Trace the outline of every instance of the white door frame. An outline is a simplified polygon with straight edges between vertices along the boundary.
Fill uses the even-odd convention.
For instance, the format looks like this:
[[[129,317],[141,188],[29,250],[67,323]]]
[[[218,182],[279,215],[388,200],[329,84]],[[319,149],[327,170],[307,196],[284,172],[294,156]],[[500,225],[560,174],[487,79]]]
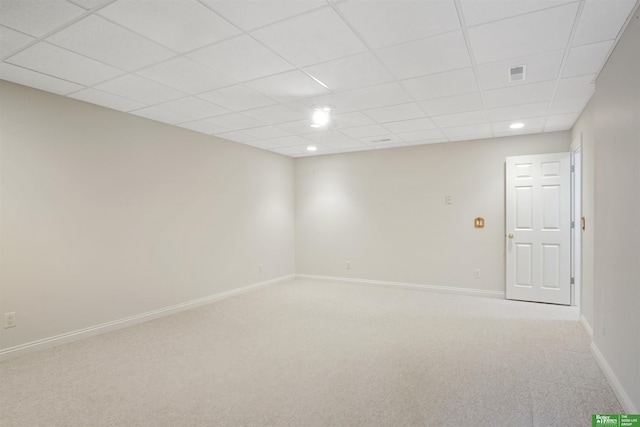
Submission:
[[[571,240],[571,275],[573,284],[572,287],[572,306],[581,306],[582,249],[582,228],[581,224],[582,214],[582,161],[581,140],[574,147],[571,153],[572,163],[571,198],[572,231]]]

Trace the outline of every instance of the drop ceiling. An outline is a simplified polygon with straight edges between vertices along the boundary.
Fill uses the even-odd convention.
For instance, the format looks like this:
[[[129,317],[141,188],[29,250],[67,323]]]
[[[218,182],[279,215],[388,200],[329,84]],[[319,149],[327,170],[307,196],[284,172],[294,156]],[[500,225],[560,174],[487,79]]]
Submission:
[[[637,2],[633,0],[229,0],[0,0],[0,78],[146,118],[294,157],[554,131],[570,129],[592,95],[594,82]],[[331,106],[332,118],[329,127],[311,128],[311,114],[317,106]],[[510,67],[526,66],[526,80],[509,82]],[[508,126],[515,121],[524,123],[523,129],[513,130]],[[305,149],[312,144],[318,148],[313,154]]]

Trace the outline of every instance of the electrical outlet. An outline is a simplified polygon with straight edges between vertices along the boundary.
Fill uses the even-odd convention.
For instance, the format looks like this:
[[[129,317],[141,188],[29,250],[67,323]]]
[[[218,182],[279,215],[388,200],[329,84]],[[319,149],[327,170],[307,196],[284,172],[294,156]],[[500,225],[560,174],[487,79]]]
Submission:
[[[258,267],[258,272],[261,273],[263,272],[263,264],[259,264]]]
[[[445,201],[447,205],[451,205],[452,203],[452,197],[449,195],[447,195],[445,199]]]
[[[346,269],[351,269],[351,261],[347,261],[346,264]]]
[[[475,269],[474,272],[474,278],[480,278],[480,269]]]
[[[5,329],[15,327],[16,325],[16,313],[14,312],[4,313],[4,327]]]

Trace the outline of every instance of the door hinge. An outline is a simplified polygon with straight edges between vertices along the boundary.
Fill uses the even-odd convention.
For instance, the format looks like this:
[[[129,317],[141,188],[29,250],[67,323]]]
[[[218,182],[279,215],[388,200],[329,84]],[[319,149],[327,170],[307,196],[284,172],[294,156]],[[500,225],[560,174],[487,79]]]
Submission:
[[[574,229],[575,227],[575,221],[571,221],[571,229]]]
[[[575,165],[571,165],[570,170],[572,173],[575,172]]]
[[[574,285],[575,283],[575,279],[573,276],[570,280],[570,284]]]

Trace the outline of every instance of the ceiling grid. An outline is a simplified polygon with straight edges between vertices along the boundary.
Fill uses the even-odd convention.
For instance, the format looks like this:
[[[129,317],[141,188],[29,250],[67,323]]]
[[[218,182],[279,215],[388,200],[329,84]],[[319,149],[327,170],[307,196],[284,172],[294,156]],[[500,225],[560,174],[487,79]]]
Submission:
[[[293,157],[456,141],[570,129],[593,93],[595,80],[634,10],[638,7],[638,0],[531,0],[523,3],[505,0],[260,0],[0,0],[0,78],[6,80]],[[332,107],[332,119],[327,127],[310,127],[314,107]],[[526,64],[526,81],[509,82],[508,68]],[[525,124],[520,130],[508,128],[515,121]],[[310,144],[318,148],[313,152],[306,151]]]

